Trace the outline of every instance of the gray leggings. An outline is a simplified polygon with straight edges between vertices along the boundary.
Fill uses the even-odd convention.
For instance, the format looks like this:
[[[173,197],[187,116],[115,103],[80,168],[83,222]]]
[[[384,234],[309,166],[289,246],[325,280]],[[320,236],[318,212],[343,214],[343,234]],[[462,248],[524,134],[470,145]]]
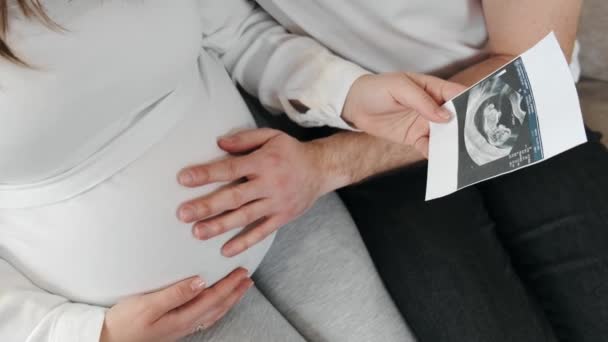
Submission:
[[[262,341],[267,342],[316,341],[347,342],[389,341],[415,341],[383,286],[351,217],[338,197],[333,193],[319,200],[315,206],[299,219],[281,229],[272,247],[254,277],[256,284],[241,302],[220,322],[209,330],[184,340],[188,342],[225,342]]]

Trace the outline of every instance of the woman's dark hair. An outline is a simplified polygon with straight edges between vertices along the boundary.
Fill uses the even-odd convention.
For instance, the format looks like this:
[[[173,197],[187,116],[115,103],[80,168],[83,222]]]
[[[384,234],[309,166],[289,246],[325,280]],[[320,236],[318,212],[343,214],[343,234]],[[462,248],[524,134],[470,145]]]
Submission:
[[[5,58],[15,63],[23,66],[27,66],[27,63],[19,56],[17,56],[7,43],[6,40],[7,33],[9,29],[8,10],[8,0],[0,0],[0,58]],[[41,21],[50,27],[54,28],[58,27],[47,15],[43,6],[40,2],[40,0],[15,0],[20,10],[26,18],[33,18]]]

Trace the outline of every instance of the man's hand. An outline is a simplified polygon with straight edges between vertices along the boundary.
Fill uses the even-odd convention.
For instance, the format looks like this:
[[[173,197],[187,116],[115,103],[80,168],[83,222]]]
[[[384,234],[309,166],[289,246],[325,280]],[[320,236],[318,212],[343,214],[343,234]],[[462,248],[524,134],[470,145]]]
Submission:
[[[236,228],[248,226],[244,231],[226,244],[222,250],[223,255],[230,257],[237,255],[265,238],[285,224],[293,220],[309,209],[318,198],[335,188],[332,184],[326,184],[314,144],[305,144],[279,131],[268,129],[254,129],[237,133],[231,136],[220,138],[217,143],[222,149],[232,154],[242,154],[212,163],[186,168],[179,173],[178,179],[181,184],[188,187],[195,187],[217,182],[234,182],[216,192],[180,205],[177,216],[186,223],[193,223],[193,233],[198,239],[207,240]]]
[[[353,84],[347,97],[342,116],[347,121],[367,133],[399,143],[413,146],[425,156],[428,156],[429,121],[438,122],[446,122],[450,120],[451,113],[440,106],[466,89],[461,85],[430,76],[408,73],[391,73],[376,75],[366,75],[361,77]]]

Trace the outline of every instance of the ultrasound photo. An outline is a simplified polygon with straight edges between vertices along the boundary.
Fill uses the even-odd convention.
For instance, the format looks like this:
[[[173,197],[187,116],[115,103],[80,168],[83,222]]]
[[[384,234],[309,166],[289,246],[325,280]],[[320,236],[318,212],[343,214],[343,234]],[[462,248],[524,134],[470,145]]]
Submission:
[[[458,173],[458,189],[470,185],[490,177],[514,170],[544,159],[542,142],[534,98],[523,61],[519,58],[475,86],[466,93],[454,100],[458,120],[459,146]]]
[[[527,167],[554,157],[586,142],[587,138],[579,99],[570,68],[554,33],[550,33],[522,55],[445,104],[445,108],[457,114],[454,119],[446,123],[430,123],[429,157],[426,196],[427,201],[443,197],[469,186]]]

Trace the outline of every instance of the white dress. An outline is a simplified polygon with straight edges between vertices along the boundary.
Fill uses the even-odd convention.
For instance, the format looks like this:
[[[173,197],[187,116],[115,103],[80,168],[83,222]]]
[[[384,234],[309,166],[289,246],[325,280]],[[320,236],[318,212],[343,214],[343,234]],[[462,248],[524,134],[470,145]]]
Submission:
[[[312,100],[311,113],[299,114],[301,120],[340,125],[339,113],[350,84],[364,70],[337,58],[310,39],[291,36],[249,2],[240,0],[212,1],[108,0],[100,1],[45,1],[49,15],[65,30],[53,30],[35,21],[24,19],[11,1],[8,44],[33,67],[28,70],[0,59],[0,341],[96,341],[104,315],[103,308],[128,295],[152,291],[198,273],[211,284],[241,265],[253,273],[272,242],[272,237],[231,260],[220,255],[220,248],[237,230],[203,243],[192,238],[191,227],[176,220],[176,209],[181,202],[212,192],[218,185],[189,190],[179,186],[175,178],[180,169],[190,164],[207,162],[225,156],[216,146],[216,138],[234,129],[254,126],[252,118],[224,67],[242,84],[263,96],[267,105],[281,111],[283,99]],[[307,56],[290,51],[292,44],[308,46]],[[324,77],[329,77],[334,87],[329,90],[321,87]],[[281,68],[270,62],[281,59]]]
[[[224,155],[217,146],[215,138],[236,128],[255,126],[251,117],[220,61],[207,54],[199,54],[201,33],[199,14],[186,1],[180,6],[145,6],[107,5],[114,7],[111,19],[115,32],[96,30],[102,22],[93,20],[110,8],[92,9],[64,25],[72,32],[58,34],[46,31],[19,41],[16,45],[29,62],[42,70],[14,70],[16,78],[7,78],[2,107],[13,111],[3,113],[2,144],[3,148],[1,173],[6,197],[27,208],[8,208],[0,210],[0,241],[3,257],[43,289],[78,302],[109,305],[124,296],[151,291],[196,274],[213,283],[240,265],[255,271],[273,238],[232,259],[221,257],[220,248],[234,232],[206,242],[196,241],[192,236],[190,226],[179,222],[175,213],[180,203],[209,192],[218,186],[189,190],[178,185],[176,175],[182,167],[219,158]],[[181,18],[181,25],[168,25],[160,30],[149,31],[161,17]],[[42,43],[53,43],[54,50],[65,49],[65,54],[35,53]],[[153,34],[155,41],[140,39]],[[172,53],[155,53],[162,48]]]

